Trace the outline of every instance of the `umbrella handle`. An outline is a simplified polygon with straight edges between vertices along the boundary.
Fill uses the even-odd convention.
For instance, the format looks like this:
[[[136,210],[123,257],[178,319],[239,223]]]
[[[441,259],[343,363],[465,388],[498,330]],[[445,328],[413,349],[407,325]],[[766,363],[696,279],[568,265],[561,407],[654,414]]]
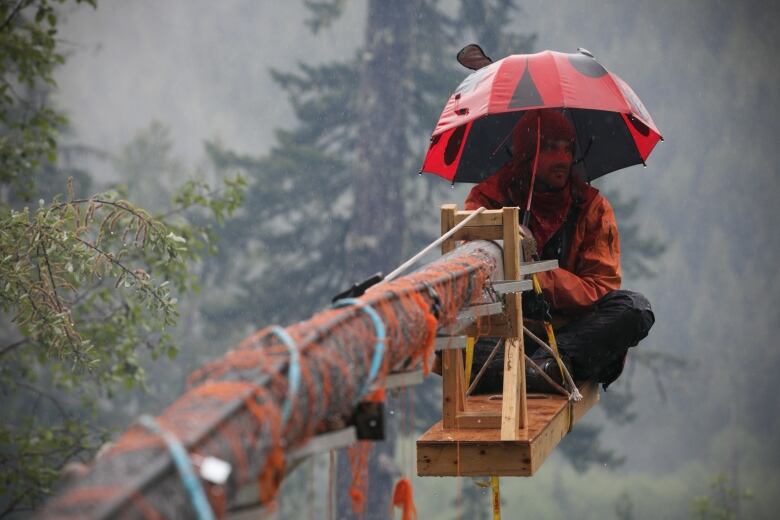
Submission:
[[[540,151],[540,132],[541,116],[540,112],[537,112],[537,129],[536,150],[532,168],[532,172],[528,195],[523,225],[527,225],[526,219],[530,213],[532,198],[537,170],[539,153]]]

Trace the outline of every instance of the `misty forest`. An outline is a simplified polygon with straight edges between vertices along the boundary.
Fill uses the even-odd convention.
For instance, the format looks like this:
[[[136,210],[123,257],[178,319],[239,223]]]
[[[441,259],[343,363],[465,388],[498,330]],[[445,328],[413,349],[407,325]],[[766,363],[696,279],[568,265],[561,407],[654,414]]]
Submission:
[[[780,321],[778,239],[780,174],[771,154],[780,133],[780,71],[770,63],[780,43],[778,4],[763,0],[733,1],[351,0],[231,1],[0,0],[0,518],[56,518],[79,501],[105,501],[87,517],[180,518],[437,519],[505,518],[646,519],[771,519],[780,515],[780,351],[773,338]],[[320,380],[286,332],[312,317],[337,315],[333,297],[377,272],[387,274],[441,235],[440,206],[463,203],[473,185],[422,173],[434,128],[454,89],[472,72],[457,62],[458,50],[477,42],[491,60],[549,50],[591,56],[630,85],[663,135],[647,160],[592,181],[613,207],[620,235],[622,287],[643,293],[651,303],[656,322],[646,339],[629,353],[622,373],[530,477],[501,476],[499,500],[490,476],[418,476],[417,439],[442,417],[442,377],[427,372],[433,350],[413,351],[400,365],[427,373],[417,384],[360,393],[382,403],[385,441],[338,443],[293,460],[284,438],[308,441],[324,431],[346,427],[337,416],[314,420],[314,412],[352,391],[351,374]],[[229,474],[206,476],[207,441],[178,456],[165,410],[186,407],[194,428],[206,420],[191,400],[172,406],[184,393],[224,404],[248,388],[240,418],[220,419],[217,429],[233,464]],[[122,507],[113,483],[78,488],[100,464],[137,488]],[[375,309],[365,306],[359,332],[381,344]],[[375,376],[375,358],[344,354],[347,363]],[[267,394],[243,382],[254,369],[267,384]],[[144,462],[122,457],[135,448],[161,454]],[[385,369],[398,336],[388,322]],[[319,330],[315,348],[339,343]],[[158,465],[169,476],[137,481]],[[459,311],[436,297],[435,314]],[[318,388],[293,399],[293,380],[303,388]],[[414,267],[439,260],[438,247]],[[433,342],[420,324],[409,334]],[[204,484],[186,479],[198,467]]]

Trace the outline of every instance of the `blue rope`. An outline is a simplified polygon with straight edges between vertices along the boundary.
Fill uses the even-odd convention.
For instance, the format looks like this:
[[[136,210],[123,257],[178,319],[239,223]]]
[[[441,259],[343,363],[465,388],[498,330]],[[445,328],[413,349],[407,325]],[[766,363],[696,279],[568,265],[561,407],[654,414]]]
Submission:
[[[170,432],[160,427],[153,417],[144,415],[139,418],[139,423],[152,433],[161,437],[166,444],[179,474],[180,478],[195,511],[198,520],[216,520],[199,479],[195,473],[186,450],[180,441]]]
[[[367,314],[371,319],[375,328],[376,342],[368,379],[361,389],[356,400],[359,401],[363,396],[367,394],[381,367],[384,353],[384,343],[386,336],[385,327],[379,315],[370,305],[363,301],[355,298],[346,298],[338,300],[332,304],[332,307],[337,308],[353,305],[357,306]]]
[[[292,410],[292,404],[299,389],[301,375],[299,359],[299,352],[296,344],[287,332],[282,327],[276,326],[272,326],[269,332],[277,337],[287,346],[289,354],[288,373],[288,387],[287,398],[282,409],[282,419],[285,425],[286,425]]]

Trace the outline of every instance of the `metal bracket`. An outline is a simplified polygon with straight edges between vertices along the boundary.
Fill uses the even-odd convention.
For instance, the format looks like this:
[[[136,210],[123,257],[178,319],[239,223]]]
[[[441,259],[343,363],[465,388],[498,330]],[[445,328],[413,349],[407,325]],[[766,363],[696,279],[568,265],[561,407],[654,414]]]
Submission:
[[[385,440],[385,435],[384,402],[372,401],[363,401],[358,403],[352,418],[356,431],[357,440]]]
[[[454,349],[461,349],[465,347],[467,336],[463,335],[457,335],[453,336],[437,336],[435,342],[435,350],[438,351]]]
[[[414,371],[391,373],[386,376],[383,382],[383,387],[388,390],[391,389],[416,385],[424,382],[424,378],[422,370],[416,370]]]
[[[521,276],[540,272],[548,271],[559,267],[557,260],[542,260],[544,261],[526,262],[520,262],[520,269],[519,273]]]
[[[531,280],[505,280],[503,281],[499,281],[493,282],[492,287],[493,291],[499,296],[526,291],[529,291],[533,289],[533,284]]]
[[[503,302],[493,302],[495,303],[490,303],[471,306],[464,309],[457,315],[456,320],[458,322],[468,321],[469,323],[474,321],[478,317],[484,317],[497,314],[503,312]]]

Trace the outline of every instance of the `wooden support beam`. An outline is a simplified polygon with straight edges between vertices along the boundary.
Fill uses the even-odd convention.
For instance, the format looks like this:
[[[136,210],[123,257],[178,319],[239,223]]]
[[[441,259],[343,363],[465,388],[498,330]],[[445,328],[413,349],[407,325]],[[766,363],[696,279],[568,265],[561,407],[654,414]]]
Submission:
[[[503,212],[500,208],[496,210],[486,210],[479,215],[472,221],[468,224],[471,226],[503,226]],[[474,212],[466,209],[465,211],[456,211],[455,216],[455,224],[460,223]]]
[[[458,414],[464,411],[465,407],[464,403],[465,395],[465,391],[463,381],[464,368],[462,354],[462,350],[445,350],[442,355],[442,365],[443,401],[442,405],[444,428],[456,428]]]
[[[526,427],[526,410],[524,378],[524,359],[522,343],[518,338],[507,338],[505,342],[503,390],[503,397],[501,427],[501,440],[517,440],[520,435],[520,430]]]
[[[527,405],[526,401],[524,349],[522,326],[522,315],[521,294],[513,293],[505,296],[505,312],[510,330],[505,345],[502,416],[501,425],[501,440],[515,440],[519,438],[520,430],[527,427]],[[520,280],[520,253],[519,207],[503,208],[503,240],[504,276],[505,280]]]
[[[454,204],[446,204],[441,206],[441,234],[443,235],[455,226],[455,214],[457,206]],[[456,242],[455,238],[451,238],[442,243],[441,248],[442,254],[445,254],[451,251],[455,248]]]
[[[467,226],[455,232],[450,240],[454,241],[459,240],[500,240],[503,236],[503,231],[501,226],[493,226],[473,227],[467,224]]]

